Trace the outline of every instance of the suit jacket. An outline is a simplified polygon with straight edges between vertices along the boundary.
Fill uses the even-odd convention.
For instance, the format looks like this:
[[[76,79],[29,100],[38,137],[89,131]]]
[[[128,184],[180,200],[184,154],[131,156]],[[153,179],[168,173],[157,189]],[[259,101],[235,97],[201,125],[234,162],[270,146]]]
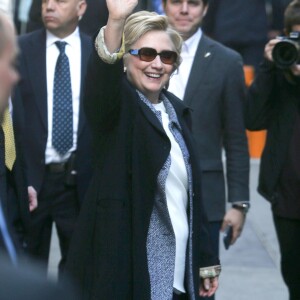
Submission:
[[[13,116],[16,138],[20,143],[24,152],[28,184],[31,185],[39,192],[43,182],[46,167],[45,162],[45,152],[48,134],[47,96],[46,65],[46,31],[43,29],[21,36],[19,39],[20,55],[19,60],[19,70],[21,77],[14,94],[13,101]],[[77,190],[80,201],[83,200],[92,172],[91,163],[90,132],[85,119],[85,115],[82,108],[82,102],[84,82],[86,71],[87,61],[91,52],[92,44],[90,38],[84,34],[80,34],[82,54],[81,55],[81,85],[80,106],[78,130],[76,156],[77,184]]]
[[[70,249],[66,268],[72,275],[82,289],[81,298],[86,299],[150,299],[150,283],[146,251],[147,235],[157,187],[157,177],[170,152],[171,144],[160,122],[147,106],[140,100],[136,91],[123,74],[123,65],[121,61],[113,65],[103,63],[94,51],[88,70],[85,106],[94,136],[97,164],[97,168],[81,212]],[[189,110],[173,95],[166,92],[176,112],[190,155],[193,174],[193,205],[190,228],[190,232],[196,232],[192,236],[192,248],[190,254],[193,259],[192,270],[195,292],[198,295],[199,279],[199,267],[217,265],[219,260],[211,253],[206,220],[201,199],[201,185],[194,184],[200,181],[200,172],[197,166],[189,130],[190,120]],[[99,84],[94,84],[96,77]]]
[[[196,53],[184,95],[184,103],[192,109],[193,136],[196,142],[196,150],[202,170],[203,200],[209,221],[219,221],[223,219],[225,211],[225,188],[222,159],[222,151],[224,146],[226,158],[226,177],[228,198],[228,202],[249,201],[249,158],[243,116],[243,103],[245,99],[245,88],[241,57],[234,51],[202,35]]]
[[[25,174],[23,165],[24,163],[22,153],[17,143],[16,143],[16,160],[11,171],[6,168],[5,163],[4,134],[1,125],[0,127],[0,197],[4,214],[7,220],[8,225],[11,229],[12,236],[18,248],[25,246],[24,240],[24,236],[29,227],[30,218],[29,213],[29,207],[27,187]]]

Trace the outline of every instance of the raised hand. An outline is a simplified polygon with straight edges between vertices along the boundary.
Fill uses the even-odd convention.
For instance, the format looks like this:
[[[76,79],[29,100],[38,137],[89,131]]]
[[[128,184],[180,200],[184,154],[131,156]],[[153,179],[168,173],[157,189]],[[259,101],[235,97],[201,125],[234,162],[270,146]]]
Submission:
[[[107,23],[104,34],[105,43],[108,50],[112,53],[121,46],[122,35],[126,19],[132,12],[138,2],[137,0],[106,0],[109,13],[108,23]]]
[[[109,18],[112,20],[125,20],[132,12],[136,6],[138,2],[137,0],[106,0],[107,6],[109,13]]]

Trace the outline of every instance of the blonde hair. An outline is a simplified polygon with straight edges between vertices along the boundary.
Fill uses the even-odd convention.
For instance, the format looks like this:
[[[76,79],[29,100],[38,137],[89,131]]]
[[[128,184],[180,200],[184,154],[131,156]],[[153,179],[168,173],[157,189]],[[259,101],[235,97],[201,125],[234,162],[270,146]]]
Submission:
[[[176,61],[174,64],[174,68],[177,69],[182,61],[180,56],[182,44],[182,39],[180,35],[174,29],[170,27],[166,16],[158,15],[156,12],[140,11],[129,16],[126,21],[124,29],[124,49],[126,54],[131,47],[131,46],[145,34],[151,31],[162,31],[167,33],[173,43],[174,49],[178,56]]]

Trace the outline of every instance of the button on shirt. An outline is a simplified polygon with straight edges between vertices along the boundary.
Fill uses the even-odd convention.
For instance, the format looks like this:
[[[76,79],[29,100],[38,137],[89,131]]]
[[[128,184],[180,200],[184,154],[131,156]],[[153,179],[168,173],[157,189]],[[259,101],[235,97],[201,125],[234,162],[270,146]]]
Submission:
[[[81,81],[81,41],[78,27],[71,35],[61,40],[59,39],[48,31],[47,30],[46,49],[47,84],[47,90],[48,122],[48,136],[46,150],[46,164],[66,161],[70,155],[70,152],[76,150],[77,144],[77,134],[79,118],[80,93]],[[52,146],[52,139],[53,95],[54,78],[56,62],[59,55],[59,50],[55,44],[56,41],[65,41],[67,44],[65,50],[65,52],[68,57],[70,66],[71,82],[73,105],[73,146],[68,153],[61,157]]]
[[[178,70],[171,76],[169,85],[168,90],[169,91],[176,95],[179,99],[183,100],[187,84],[197,49],[200,40],[202,35],[202,30],[199,28],[195,34],[183,43],[181,55],[182,59],[182,63],[180,65]]]

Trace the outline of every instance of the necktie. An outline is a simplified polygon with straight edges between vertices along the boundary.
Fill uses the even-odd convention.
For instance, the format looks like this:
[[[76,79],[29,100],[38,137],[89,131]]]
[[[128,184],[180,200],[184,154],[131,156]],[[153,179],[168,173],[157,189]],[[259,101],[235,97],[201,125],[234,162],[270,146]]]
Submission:
[[[14,163],[16,159],[16,152],[15,148],[14,135],[12,122],[11,118],[8,107],[4,113],[2,126],[4,134],[5,146],[5,163],[6,167],[10,170],[12,170]]]
[[[53,121],[52,144],[58,153],[62,156],[72,147],[73,143],[73,121],[72,100],[71,79],[70,74],[69,61],[65,51],[66,42],[57,41],[55,44],[58,48],[60,52],[56,63],[54,79],[53,104]]]

